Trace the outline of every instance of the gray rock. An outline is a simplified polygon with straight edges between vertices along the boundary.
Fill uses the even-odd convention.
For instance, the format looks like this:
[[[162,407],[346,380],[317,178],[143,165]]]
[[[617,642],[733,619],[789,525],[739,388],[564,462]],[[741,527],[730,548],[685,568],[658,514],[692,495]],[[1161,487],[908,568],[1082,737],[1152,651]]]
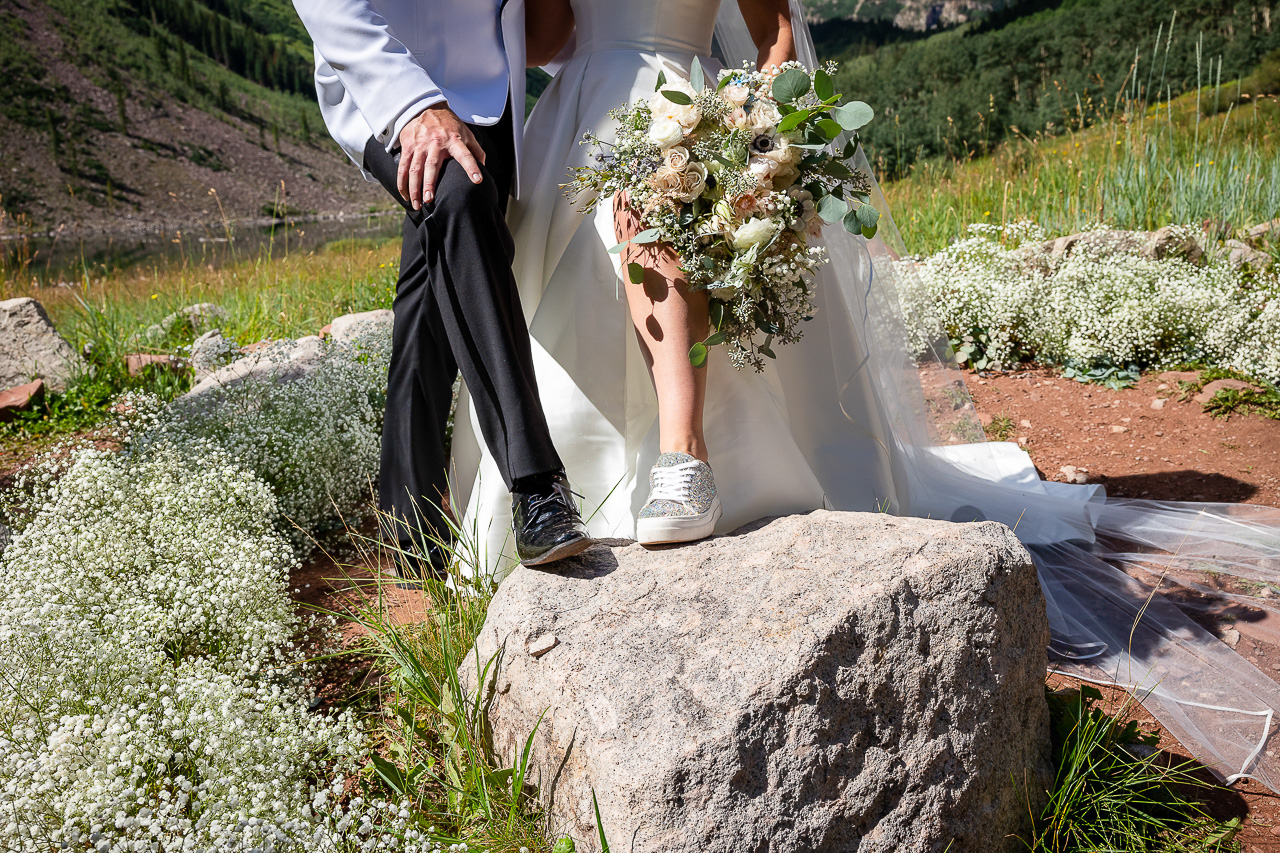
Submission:
[[[209,374],[179,400],[186,401],[196,400],[219,390],[236,386],[250,379],[284,382],[297,379],[318,367],[324,357],[324,344],[318,336],[308,336],[292,341],[279,341],[263,347]]]
[[[1143,255],[1155,259],[1163,259],[1171,257],[1183,258],[1191,263],[1198,263],[1203,259],[1204,251],[1192,232],[1188,229],[1174,226],[1164,226],[1151,234],[1150,238],[1142,249]]]
[[[383,326],[391,327],[394,322],[394,314],[391,310],[383,309],[344,315],[334,319],[330,325],[330,333],[336,342],[349,342],[360,335],[376,327]]]
[[[951,851],[958,853],[1021,849],[1010,834],[1024,830],[1029,810],[1038,810],[1051,779],[1044,678],[1048,632],[1045,604],[1031,559],[1007,527],[994,523],[956,524],[875,514],[819,512],[756,524],[697,545],[651,550],[625,543],[595,548],[546,572],[519,567],[500,586],[461,678],[476,695],[477,663],[503,652],[485,685],[495,749],[511,761],[535,726],[535,763],[554,832],[569,832],[583,851],[596,851],[592,794],[598,798],[603,825],[614,850],[675,853],[764,850],[774,853]]]
[[[185,323],[197,334],[201,334],[230,319],[229,312],[214,303],[198,303],[176,311],[168,315],[157,324],[151,325],[140,336],[147,341],[159,340],[172,332],[179,325]]]
[[[1271,263],[1270,255],[1258,250],[1241,241],[1233,239],[1229,239],[1224,242],[1222,247],[1227,263],[1235,269],[1251,268],[1255,270],[1262,270]]]
[[[236,350],[234,344],[223,336],[221,329],[213,329],[199,336],[192,344],[190,361],[193,368],[196,383],[200,383],[214,372],[228,363],[230,354]]]
[[[1280,219],[1276,219],[1269,222],[1257,225],[1249,229],[1246,233],[1249,241],[1257,244],[1275,242],[1280,235]]]
[[[1043,250],[1055,258],[1065,256],[1081,250],[1086,250],[1094,254],[1127,254],[1140,253],[1152,237],[1151,232],[1118,230],[1098,230],[1064,236],[1042,244]]]
[[[55,328],[43,307],[37,300],[27,297],[0,301],[0,390],[30,383],[34,379],[42,379],[51,390],[63,391],[71,377],[84,366],[82,360]]]

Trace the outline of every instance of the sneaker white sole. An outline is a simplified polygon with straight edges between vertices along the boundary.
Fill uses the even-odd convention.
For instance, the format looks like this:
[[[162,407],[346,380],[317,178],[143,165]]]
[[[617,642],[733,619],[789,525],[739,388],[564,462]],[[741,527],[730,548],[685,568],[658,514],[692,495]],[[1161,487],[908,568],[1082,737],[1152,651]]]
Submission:
[[[643,545],[658,545],[697,541],[711,536],[715,526],[722,516],[722,507],[717,495],[707,511],[695,516],[646,518],[637,520],[637,541]]]

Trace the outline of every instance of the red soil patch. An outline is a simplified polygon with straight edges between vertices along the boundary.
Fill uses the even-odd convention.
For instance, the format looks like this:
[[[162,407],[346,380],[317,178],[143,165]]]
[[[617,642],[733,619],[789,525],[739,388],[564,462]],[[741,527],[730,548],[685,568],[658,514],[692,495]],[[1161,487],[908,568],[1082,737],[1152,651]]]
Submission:
[[[1218,420],[1204,413],[1201,403],[1181,400],[1177,380],[1194,378],[1194,374],[1164,374],[1142,378],[1133,389],[1113,390],[1068,380],[1047,369],[966,379],[979,414],[989,418],[1008,417],[1014,423],[1010,439],[1024,444],[1045,479],[1066,481],[1060,469],[1068,465],[1086,470],[1089,482],[1104,483],[1110,496],[1182,501],[1256,503],[1280,507],[1280,422],[1253,415],[1237,415]],[[1160,409],[1151,408],[1156,400],[1164,401]]]

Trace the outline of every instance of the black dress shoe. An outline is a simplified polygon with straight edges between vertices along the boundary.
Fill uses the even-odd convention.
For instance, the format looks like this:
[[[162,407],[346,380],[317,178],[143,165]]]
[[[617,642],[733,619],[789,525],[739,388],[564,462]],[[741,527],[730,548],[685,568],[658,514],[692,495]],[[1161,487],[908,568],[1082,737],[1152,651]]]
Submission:
[[[556,473],[547,477],[540,483],[532,484],[520,483],[513,493],[513,524],[518,557],[525,566],[543,565],[576,555],[595,544],[580,516],[564,473]]]
[[[398,550],[394,555],[394,567],[396,574],[400,579],[395,585],[398,589],[422,591],[425,581],[429,579],[444,583],[448,576],[449,559],[439,545],[429,545],[424,549],[412,541],[399,543]]]

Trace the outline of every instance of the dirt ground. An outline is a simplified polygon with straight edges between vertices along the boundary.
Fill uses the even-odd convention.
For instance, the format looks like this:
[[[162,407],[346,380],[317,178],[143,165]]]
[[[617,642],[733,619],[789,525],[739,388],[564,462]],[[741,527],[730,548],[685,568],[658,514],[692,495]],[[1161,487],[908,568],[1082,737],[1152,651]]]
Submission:
[[[1239,502],[1280,506],[1280,422],[1253,415],[1216,419],[1204,413],[1202,405],[1190,399],[1179,402],[1178,380],[1195,377],[1191,372],[1144,376],[1133,389],[1113,390],[1068,380],[1047,369],[1009,374],[965,377],[979,414],[988,424],[1003,416],[1013,421],[1009,439],[1023,444],[1045,479],[1068,480],[1061,467],[1071,465],[1086,473],[1089,482],[1103,483],[1110,496],[1198,502]]]
[[[1280,422],[1255,415],[1234,415],[1225,420],[1212,418],[1195,399],[1180,400],[1179,380],[1191,380],[1195,374],[1179,373],[1145,376],[1131,389],[1115,390],[1077,383],[1047,369],[965,377],[980,418],[993,438],[1006,438],[1024,446],[1045,479],[1070,481],[1062,467],[1073,466],[1091,482],[1103,483],[1109,496],[1195,502],[1238,502],[1280,506]],[[1202,596],[1191,596],[1203,606],[1187,613],[1234,648],[1247,660],[1280,679],[1280,618],[1259,609],[1214,605]],[[1246,818],[1238,838],[1245,853],[1280,852],[1280,797],[1259,783],[1247,780],[1218,791],[1209,801],[1209,810],[1218,819]],[[1188,757],[1150,715],[1137,705],[1130,713],[1148,729],[1161,731],[1161,747],[1182,758]],[[1248,592],[1224,578],[1207,583],[1232,592]],[[1123,692],[1105,691],[1112,709],[1121,707]],[[1049,684],[1066,685],[1072,680],[1054,675]]]

